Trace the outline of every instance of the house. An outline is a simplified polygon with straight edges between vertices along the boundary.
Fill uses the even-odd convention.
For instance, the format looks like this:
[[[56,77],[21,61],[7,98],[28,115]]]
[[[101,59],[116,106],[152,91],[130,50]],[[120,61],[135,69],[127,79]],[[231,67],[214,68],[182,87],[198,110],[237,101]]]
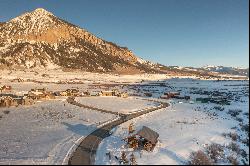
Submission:
[[[34,100],[30,98],[23,96],[17,96],[16,98],[12,98],[17,102],[18,105],[30,105],[34,104]]]
[[[183,99],[188,100],[192,98],[189,96],[172,96],[172,98],[179,99]]]
[[[153,151],[153,150],[157,143],[158,142],[159,134],[151,129],[145,126],[143,126],[141,130],[140,130],[135,134],[127,138],[127,142],[130,148],[134,148],[134,149],[138,148],[143,149],[149,151]]]
[[[173,96],[177,96],[180,95],[180,92],[165,92],[164,95],[166,95],[170,97],[171,99]]]
[[[117,95],[118,97],[127,98],[128,97],[128,93],[124,92],[120,93]]]
[[[48,93],[44,93],[42,97],[42,98],[47,100],[51,99],[55,99],[55,95],[53,93],[47,92]]]
[[[57,91],[52,93],[55,95],[53,96],[61,96],[61,92]]]
[[[167,95],[163,95],[159,98],[164,99],[168,99],[171,98]]]
[[[30,105],[34,104],[34,100],[23,96],[9,95],[11,96],[2,96],[0,99],[0,107],[8,107],[12,106],[25,105]]]
[[[12,97],[8,96],[7,96],[0,98],[0,107],[4,107],[17,106],[18,105],[17,101],[15,101]]]
[[[7,85],[3,85],[5,86],[0,87],[0,91],[2,92],[5,91],[11,91],[12,89],[12,87]]]
[[[43,98],[44,94],[43,92],[33,91],[32,90],[28,92],[28,97],[34,100],[38,100]]]
[[[67,94],[67,96],[79,96],[80,94],[78,89],[68,89],[65,91]]]
[[[153,150],[155,146],[158,141],[159,134],[151,129],[145,126],[143,126],[141,130],[138,131],[136,135],[138,135],[142,141],[141,142],[144,147],[144,149],[148,151],[152,151]]]
[[[92,91],[91,93],[90,91],[90,96],[100,96],[101,94],[101,92],[99,91]]]
[[[90,94],[87,90],[87,92],[84,92],[80,93],[80,96],[90,96]]]
[[[21,105],[33,105],[34,104],[34,100],[26,97],[23,97],[21,101]]]
[[[60,96],[67,96],[69,94],[67,92],[63,91],[61,93],[60,91]]]
[[[114,92],[112,91],[101,91],[101,96],[113,96]]]
[[[114,96],[118,96],[119,94],[119,90],[117,89],[113,89],[112,92],[113,97]]]
[[[152,93],[150,93],[147,92],[143,94],[148,97],[152,97]]]
[[[33,99],[33,100],[46,99],[55,99],[55,95],[51,92],[46,91],[46,89],[44,88],[40,89],[31,89],[31,91],[29,91],[27,97]]]
[[[41,89],[37,88],[39,89],[31,89],[31,91],[38,92],[42,92],[42,93],[46,92],[46,88],[39,88]]]
[[[207,103],[211,100],[208,98],[196,98],[196,102]]]

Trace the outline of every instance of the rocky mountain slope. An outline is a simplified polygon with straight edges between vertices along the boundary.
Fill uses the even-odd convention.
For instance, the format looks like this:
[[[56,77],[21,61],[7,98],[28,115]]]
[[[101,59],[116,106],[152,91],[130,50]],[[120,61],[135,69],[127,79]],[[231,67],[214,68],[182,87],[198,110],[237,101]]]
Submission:
[[[56,68],[58,67],[74,69],[79,69],[87,71],[102,72],[108,72],[129,73],[134,72],[138,73],[143,72],[155,72],[156,70],[155,64],[143,60],[135,56],[128,48],[119,46],[111,42],[106,41],[99,38],[87,31],[56,17],[51,13],[41,8],[39,8],[31,12],[25,13],[5,23],[0,23],[0,64],[8,67],[35,68]]]

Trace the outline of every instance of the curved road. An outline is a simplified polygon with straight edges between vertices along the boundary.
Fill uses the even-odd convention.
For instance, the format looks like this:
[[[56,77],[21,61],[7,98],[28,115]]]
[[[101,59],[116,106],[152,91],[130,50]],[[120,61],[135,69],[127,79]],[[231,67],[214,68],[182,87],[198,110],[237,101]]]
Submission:
[[[93,165],[95,162],[95,155],[97,151],[99,145],[103,139],[111,135],[108,133],[115,127],[127,121],[140,116],[159,109],[168,107],[169,105],[168,103],[164,103],[160,102],[160,106],[148,109],[145,109],[139,112],[138,112],[131,114],[121,114],[119,119],[103,126],[103,127],[99,128],[90,134],[85,138],[84,139],[73,153],[69,159],[68,164],[71,165]],[[82,107],[96,110],[96,108],[90,107],[77,102],[73,99],[75,98],[68,98],[67,101],[71,104],[73,104]],[[111,111],[103,110],[100,109],[96,111],[103,111],[107,113],[111,113]]]

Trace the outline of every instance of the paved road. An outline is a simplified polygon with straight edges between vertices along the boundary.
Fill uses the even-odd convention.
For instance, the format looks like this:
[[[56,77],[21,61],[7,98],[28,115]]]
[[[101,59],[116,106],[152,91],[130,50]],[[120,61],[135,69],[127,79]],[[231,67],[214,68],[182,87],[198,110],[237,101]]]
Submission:
[[[125,115],[127,114],[122,114],[119,119],[108,124],[96,130],[90,134],[85,138],[84,139],[73,153],[68,162],[69,165],[93,165],[95,162],[95,156],[99,145],[103,139],[111,135],[108,133],[115,127],[127,121],[147,113],[158,110],[159,109],[168,107],[170,105],[167,103],[159,103],[162,104],[158,107],[156,107],[149,109],[145,109],[139,112],[138,112],[131,114]],[[67,101],[70,103],[74,103],[74,105],[82,106],[81,105],[81,104],[74,101],[74,98],[71,98]],[[84,106],[83,106],[83,107],[87,108]]]

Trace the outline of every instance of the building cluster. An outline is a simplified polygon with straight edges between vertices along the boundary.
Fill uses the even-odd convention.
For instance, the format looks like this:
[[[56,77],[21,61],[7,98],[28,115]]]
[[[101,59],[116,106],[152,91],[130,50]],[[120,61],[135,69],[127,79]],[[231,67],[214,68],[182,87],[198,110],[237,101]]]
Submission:
[[[81,97],[98,96],[114,96],[121,97],[125,98],[129,96],[128,95],[126,92],[119,92],[117,89],[104,91],[91,91],[81,92],[77,89],[68,89],[64,91],[60,91],[54,92],[55,97],[56,96],[68,96]]]
[[[19,96],[11,94],[5,94],[7,95],[1,94],[0,97],[0,107],[8,107],[12,106],[25,105],[30,105],[34,104],[34,100],[29,98],[26,96]]]
[[[40,88],[32,89],[22,96],[18,96],[11,93],[12,88],[11,86],[3,85],[5,86],[0,86],[1,93],[0,94],[0,107],[6,107],[22,105],[30,105],[36,103],[33,101],[38,100],[47,100],[54,99],[58,96],[68,96],[73,97],[71,96],[78,97],[97,96],[114,96],[126,98],[129,95],[125,92],[120,92],[116,89],[109,91],[102,91],[80,92],[79,89],[75,88],[68,89],[64,91],[57,91],[55,92],[49,91],[45,88]]]

